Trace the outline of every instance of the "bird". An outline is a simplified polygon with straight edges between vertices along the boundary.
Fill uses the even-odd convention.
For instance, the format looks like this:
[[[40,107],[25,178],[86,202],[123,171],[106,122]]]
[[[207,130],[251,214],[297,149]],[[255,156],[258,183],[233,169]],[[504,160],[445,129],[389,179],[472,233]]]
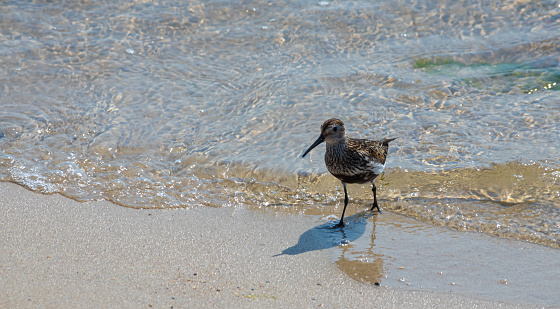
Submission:
[[[328,170],[332,175],[340,180],[344,189],[344,207],[340,221],[335,227],[344,227],[344,216],[348,203],[347,184],[361,184],[371,182],[374,201],[370,211],[376,208],[380,214],[381,210],[378,205],[376,194],[376,186],[374,181],[377,176],[383,173],[388,152],[389,143],[397,138],[390,138],[379,140],[358,139],[346,137],[344,123],[339,119],[333,118],[325,121],[321,127],[321,133],[317,140],[303,153],[302,158],[306,156],[312,149],[326,141],[325,163]]]

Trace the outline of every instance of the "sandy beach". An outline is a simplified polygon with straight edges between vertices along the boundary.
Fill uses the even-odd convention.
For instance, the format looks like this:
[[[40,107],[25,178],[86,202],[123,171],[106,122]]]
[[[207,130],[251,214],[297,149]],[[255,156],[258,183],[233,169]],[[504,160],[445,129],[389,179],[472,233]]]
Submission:
[[[308,251],[301,254],[274,256],[297,243],[300,235],[316,225],[309,217],[280,214],[268,215],[238,207],[152,210],[126,208],[107,202],[77,202],[59,195],[41,195],[11,183],[0,183],[0,308],[99,308],[108,307],[131,308],[243,308],[247,307],[302,308],[324,307],[329,308],[520,308],[529,306],[483,300],[456,294],[395,290],[353,280],[330,262],[323,250]]]

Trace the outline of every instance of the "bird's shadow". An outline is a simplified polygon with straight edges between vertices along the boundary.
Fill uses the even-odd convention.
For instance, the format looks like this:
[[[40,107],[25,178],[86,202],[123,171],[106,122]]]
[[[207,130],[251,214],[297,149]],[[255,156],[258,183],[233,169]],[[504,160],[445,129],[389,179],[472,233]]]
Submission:
[[[313,228],[305,232],[300,236],[297,244],[284,250],[280,254],[274,255],[274,257],[284,255],[296,255],[310,251],[321,250],[339,246],[356,240],[364,234],[367,224],[367,220],[376,215],[370,211],[364,211],[345,218],[345,227],[335,227],[339,220],[329,222]]]

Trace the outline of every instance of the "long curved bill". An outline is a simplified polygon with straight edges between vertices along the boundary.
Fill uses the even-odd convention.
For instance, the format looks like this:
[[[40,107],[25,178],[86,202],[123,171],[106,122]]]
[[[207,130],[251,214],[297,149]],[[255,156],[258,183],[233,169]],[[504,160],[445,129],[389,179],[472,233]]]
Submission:
[[[302,156],[303,158],[308,153],[314,148],[323,142],[324,142],[325,139],[323,135],[321,134],[317,140],[308,148]]]

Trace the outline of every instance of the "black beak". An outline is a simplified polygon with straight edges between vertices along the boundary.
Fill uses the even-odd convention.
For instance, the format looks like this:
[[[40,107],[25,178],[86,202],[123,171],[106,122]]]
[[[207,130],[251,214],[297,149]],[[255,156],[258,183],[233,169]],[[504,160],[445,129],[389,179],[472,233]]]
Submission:
[[[321,134],[317,140],[308,148],[302,156],[303,158],[308,153],[314,148],[323,142],[324,142],[325,139],[323,135]]]

